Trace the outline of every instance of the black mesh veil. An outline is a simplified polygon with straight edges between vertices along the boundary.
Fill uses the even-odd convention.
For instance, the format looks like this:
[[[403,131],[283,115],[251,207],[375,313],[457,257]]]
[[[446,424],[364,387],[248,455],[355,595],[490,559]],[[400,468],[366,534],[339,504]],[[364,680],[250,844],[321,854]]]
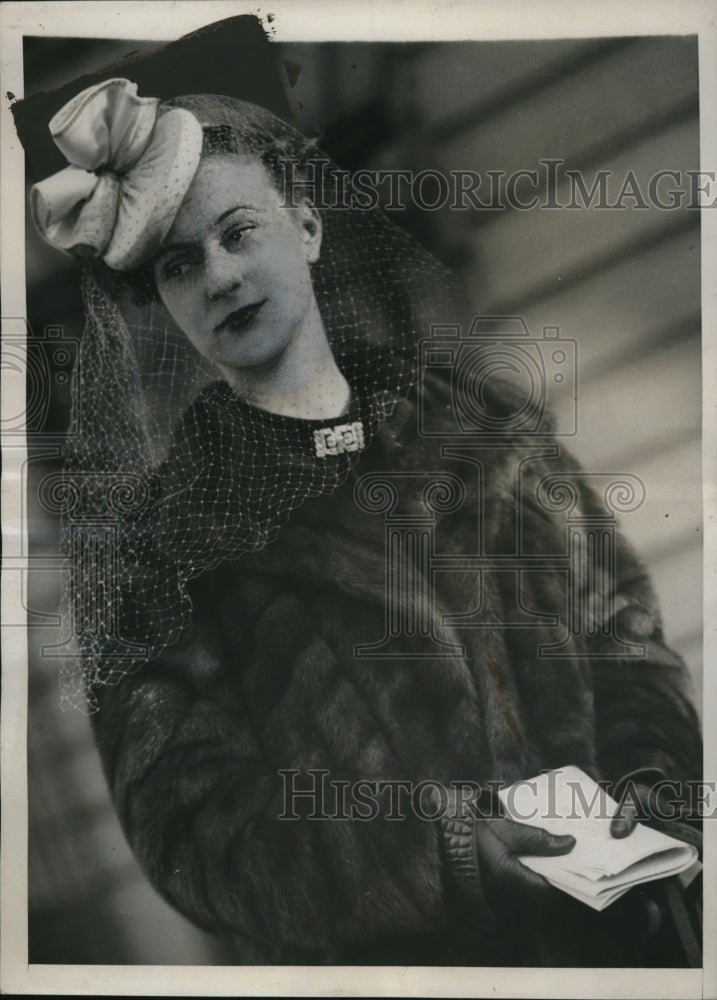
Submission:
[[[231,98],[204,95],[175,98],[159,107],[160,116],[172,107],[188,109],[203,126],[202,156],[227,155],[261,160],[283,198],[287,176],[300,180],[320,212],[323,230],[320,255],[310,275],[334,357],[353,393],[348,414],[332,421],[295,420],[244,403],[213,366],[198,354],[164,309],[154,289],[151,259],[133,272],[117,273],[98,260],[86,262],[82,281],[86,324],[73,387],[75,405],[63,481],[65,515],[61,542],[68,565],[66,595],[73,653],[63,662],[61,682],[64,704],[94,709],[94,686],[116,682],[177,639],[192,620],[186,582],[222,562],[273,543],[291,512],[308,498],[340,487],[399,399],[409,392],[417,376],[417,345],[435,323],[452,322],[459,308],[452,277],[434,257],[378,210],[363,208],[366,198],[300,133],[262,108]]]

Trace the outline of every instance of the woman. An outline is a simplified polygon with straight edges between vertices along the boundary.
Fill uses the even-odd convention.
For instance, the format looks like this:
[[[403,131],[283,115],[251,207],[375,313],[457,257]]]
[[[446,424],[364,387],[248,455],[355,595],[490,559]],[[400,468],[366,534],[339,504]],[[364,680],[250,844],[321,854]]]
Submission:
[[[74,500],[66,534],[80,655],[65,682],[85,685],[111,793],[129,840],[153,883],[172,904],[202,927],[237,934],[246,963],[509,964],[638,964],[656,914],[630,897],[597,915],[559,893],[517,861],[521,854],[567,854],[573,840],[460,807],[455,783],[514,782],[569,763],[612,783],[636,772],[646,788],[662,773],[678,781],[699,777],[701,749],[682,662],[662,643],[658,613],[647,575],[622,542],[615,572],[601,548],[581,574],[566,573],[566,510],[581,526],[586,553],[592,543],[588,525],[606,514],[576,463],[550,441],[536,446],[511,388],[494,380],[464,383],[441,364],[418,365],[418,346],[440,326],[455,342],[462,314],[449,274],[376,212],[346,209],[335,174],[297,132],[262,109],[222,97],[139,98],[129,81],[111,80],[79,95],[50,124],[72,167],[34,190],[34,219],[49,242],[92,258],[84,283],[89,322],[75,385],[80,414],[66,471]],[[107,576],[97,570],[96,520],[115,496]],[[483,418],[452,446],[462,392]],[[569,583],[589,626],[564,630]],[[308,193],[286,205],[287,163]],[[438,798],[440,810],[409,794],[419,785]],[[556,503],[556,484],[568,482],[571,504]],[[694,832],[677,821],[671,831],[688,840]]]

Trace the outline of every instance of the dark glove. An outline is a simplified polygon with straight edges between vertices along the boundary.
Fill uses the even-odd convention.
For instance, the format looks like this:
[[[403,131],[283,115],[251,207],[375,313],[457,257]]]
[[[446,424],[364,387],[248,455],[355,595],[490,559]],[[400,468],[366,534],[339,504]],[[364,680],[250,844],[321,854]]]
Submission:
[[[441,820],[447,872],[464,905],[470,908],[472,923],[500,935],[501,940],[510,939],[516,949],[513,960],[538,965],[564,965],[629,964],[644,940],[653,933],[659,921],[659,913],[653,901],[633,892],[599,914],[555,887],[520,862],[519,856],[560,856],[569,854],[575,843],[574,837],[553,835],[541,828],[514,822],[501,815],[499,801],[484,790],[468,803],[460,801],[454,789],[448,791],[448,806]]]
[[[542,877],[523,865],[518,858],[522,855],[539,856],[557,856],[569,853],[575,843],[574,837],[552,835],[543,829],[514,822],[501,815],[497,800],[486,790],[469,802],[460,800],[455,789],[448,789],[448,807],[441,818],[444,853],[450,877],[462,896],[484,912],[485,924],[494,925],[495,921],[514,921],[562,894]]]
[[[621,839],[631,834],[638,822],[642,822],[697,848],[701,860],[702,852],[701,820],[688,801],[679,797],[676,783],[669,782],[661,769],[647,768],[628,773],[616,785],[612,796],[618,800],[618,809],[611,823],[611,835]],[[656,937],[655,953],[668,963],[677,966],[686,965],[697,968],[702,965],[702,889],[698,866],[692,866],[688,871],[643,888],[647,895],[654,894],[659,910],[658,928],[662,924],[663,930]]]
[[[682,841],[694,845],[702,855],[702,836],[698,826],[698,818],[691,815],[684,800],[677,796],[676,784],[669,781],[664,773],[658,768],[644,768],[628,773],[618,781],[613,791],[613,796],[618,802],[618,809],[612,820],[610,830],[612,836],[618,839],[630,836],[639,821]]]

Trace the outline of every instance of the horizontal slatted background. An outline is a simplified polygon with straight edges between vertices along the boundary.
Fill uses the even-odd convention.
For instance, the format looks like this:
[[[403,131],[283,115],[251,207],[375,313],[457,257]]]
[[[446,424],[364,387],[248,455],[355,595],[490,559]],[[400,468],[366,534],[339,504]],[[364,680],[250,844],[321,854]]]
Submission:
[[[296,47],[292,62],[304,64],[293,91],[309,128],[336,119],[328,133],[337,154],[354,144],[362,151],[353,166],[477,171],[486,179],[490,170],[535,170],[542,181],[547,171],[540,161],[562,159],[554,195],[558,205],[570,204],[573,190],[564,171],[580,171],[589,191],[598,171],[610,171],[607,202],[614,204],[630,171],[649,207],[633,209],[634,200],[623,198],[624,209],[589,208],[521,211],[441,210],[406,220],[420,237],[457,268],[476,307],[482,314],[521,314],[536,338],[545,325],[560,326],[561,336],[576,340],[579,366],[578,435],[563,440],[589,471],[629,472],[643,479],[647,495],[643,508],[623,519],[622,527],[651,569],[662,606],[666,635],[691,666],[698,695],[701,689],[701,526],[700,429],[701,425],[700,242],[698,213],[689,208],[689,186],[680,209],[666,211],[649,202],[649,180],[661,169],[680,173],[699,168],[698,74],[695,38],[656,38],[486,43],[454,43],[386,51],[355,45],[351,53]],[[559,427],[568,428],[575,401],[567,395],[552,397]],[[317,92],[314,81],[326,75],[326,62],[335,86]],[[675,180],[665,179],[657,190],[664,204]],[[478,190],[484,203],[490,201],[488,191]],[[367,74],[375,83],[366,92]],[[522,187],[523,199],[534,192]]]
[[[535,337],[549,324],[579,344],[578,435],[565,441],[590,471],[632,472],[644,481],[648,495],[642,509],[624,518],[623,527],[651,569],[663,607],[667,639],[687,658],[699,690],[701,675],[700,311],[698,220],[695,212],[646,210],[402,212],[396,218],[461,273],[477,311],[523,315]],[[656,170],[699,168],[696,41],[690,37],[430,45],[277,45],[304,128],[322,136],[323,146],[345,166],[479,171],[539,169],[541,159],[558,158],[590,180],[595,170],[633,171],[643,188]],[[232,948],[197,931],[167,908],[146,884],[123,839],[111,807],[84,716],[59,712],[55,664],[38,655],[41,644],[53,641],[51,628],[31,629],[30,807],[31,962],[207,963],[232,961]],[[75,271],[28,232],[28,303],[33,327],[62,322],[70,336],[81,330]],[[60,40],[26,65],[38,90],[142,48],[138,42],[87,42],[71,50]],[[29,598],[33,610],[56,608],[56,580],[35,573]],[[55,526],[33,510],[36,551],[53,551]],[[568,396],[553,399],[560,426],[567,427],[574,401]],[[559,201],[569,200],[564,177],[557,189]]]

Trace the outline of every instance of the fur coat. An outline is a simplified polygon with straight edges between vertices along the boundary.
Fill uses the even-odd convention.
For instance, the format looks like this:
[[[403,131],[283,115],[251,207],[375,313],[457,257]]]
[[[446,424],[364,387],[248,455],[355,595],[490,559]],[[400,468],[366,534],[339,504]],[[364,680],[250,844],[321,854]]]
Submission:
[[[620,536],[614,573],[601,561],[574,579],[589,620],[575,635],[566,626],[570,587],[565,567],[550,560],[568,552],[569,516],[602,517],[603,504],[561,445],[506,432],[500,446],[450,446],[418,432],[419,392],[437,421],[453,422],[449,384],[431,378],[398,405],[342,487],[297,508],[275,542],[256,553],[228,561],[191,582],[192,620],[182,639],[118,684],[101,688],[94,728],[112,796],[131,846],[155,887],[176,908],[203,928],[237,935],[246,963],[535,964],[540,951],[465,903],[446,870],[439,825],[408,807],[390,819],[397,782],[516,781],[568,763],[612,781],[637,767],[658,766],[676,780],[701,776],[699,723],[686,691],[685,665],[664,643],[650,579]],[[432,577],[399,585],[392,599],[404,608],[429,593],[430,629],[403,629],[387,659],[366,652],[387,630],[387,527],[391,519],[355,499],[370,475],[393,483],[398,518],[430,521],[430,556],[444,559]],[[567,474],[577,491],[572,512],[552,509],[538,498],[540,480],[551,474]],[[373,819],[344,818],[347,794],[360,782],[384,782]],[[459,501],[426,508],[426,481],[448,474],[461,484]],[[644,657],[622,656],[610,636],[644,645]],[[480,551],[496,558],[479,572],[459,558]],[[517,551],[525,561],[520,575],[499,562]],[[287,812],[287,793],[316,789],[325,780],[323,797],[293,795]],[[536,650],[562,642],[561,656]],[[497,415],[507,401],[498,395],[491,402]],[[316,810],[335,818],[308,818]],[[585,964],[603,964],[592,953]]]

